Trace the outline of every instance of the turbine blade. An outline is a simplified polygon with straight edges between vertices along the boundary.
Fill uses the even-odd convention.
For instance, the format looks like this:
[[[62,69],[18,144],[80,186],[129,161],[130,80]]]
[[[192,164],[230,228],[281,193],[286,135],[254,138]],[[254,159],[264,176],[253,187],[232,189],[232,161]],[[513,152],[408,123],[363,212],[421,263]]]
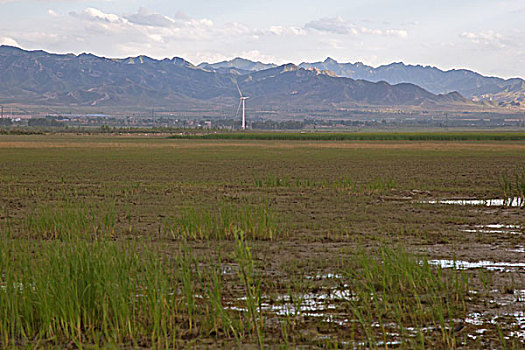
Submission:
[[[243,96],[241,91],[236,81],[235,84],[239,93],[239,94],[242,99]]]
[[[241,99],[239,104],[238,107],[237,111],[236,112],[235,117],[237,117],[239,113],[242,103],[242,99]]]

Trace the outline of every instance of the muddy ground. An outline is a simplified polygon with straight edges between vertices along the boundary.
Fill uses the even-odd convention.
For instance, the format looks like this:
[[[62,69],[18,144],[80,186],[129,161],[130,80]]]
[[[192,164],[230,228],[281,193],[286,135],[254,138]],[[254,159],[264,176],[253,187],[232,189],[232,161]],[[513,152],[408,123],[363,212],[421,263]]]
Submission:
[[[502,183],[505,174],[513,178],[525,170],[525,142],[383,142],[213,141],[171,140],[159,137],[42,135],[38,136],[0,136],[0,197],[2,225],[10,225],[13,237],[26,238],[30,235],[25,219],[43,208],[59,207],[66,201],[90,204],[103,212],[108,204],[117,216],[111,234],[113,240],[138,239],[153,245],[163,255],[178,254],[182,241],[166,231],[167,225],[181,215],[184,208],[213,211],[221,205],[271,208],[273,221],[279,232],[275,237],[251,240],[252,252],[263,282],[262,308],[269,347],[284,345],[280,320],[294,318],[290,338],[295,346],[345,347],[449,347],[437,329],[407,331],[402,335],[395,323],[388,332],[378,330],[377,342],[373,343],[362,337],[345,301],[351,297],[340,274],[347,258],[359,251],[374,253],[383,246],[402,247],[445,271],[456,269],[469,278],[469,290],[464,313],[454,319],[453,346],[467,348],[522,348],[525,335],[525,210],[519,206],[477,204],[450,204],[440,201],[458,199],[505,199]],[[231,310],[245,311],[236,277],[237,265],[231,256],[234,243],[229,239],[184,241],[198,258],[218,256],[220,249],[224,262],[224,305]],[[198,347],[236,344],[231,338],[190,336],[179,344]],[[298,310],[289,299],[291,289],[305,298]],[[417,342],[417,334],[428,331],[428,341],[423,345]],[[245,346],[256,346],[256,341],[247,339]]]

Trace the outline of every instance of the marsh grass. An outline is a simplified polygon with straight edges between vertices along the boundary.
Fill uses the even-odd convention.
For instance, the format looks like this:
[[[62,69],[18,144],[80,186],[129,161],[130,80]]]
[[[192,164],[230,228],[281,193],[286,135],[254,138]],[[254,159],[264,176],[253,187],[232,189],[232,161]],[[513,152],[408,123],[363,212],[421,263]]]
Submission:
[[[218,258],[213,264],[210,264],[211,268],[204,270],[203,275],[204,286],[203,287],[204,292],[207,297],[210,313],[211,328],[215,334],[219,334],[223,333],[228,337],[233,336],[238,344],[240,344],[241,339],[244,335],[244,328],[242,319],[240,319],[230,314],[223,304],[223,267],[220,249],[219,251]]]
[[[244,232],[240,230],[236,230],[234,233],[235,241],[235,259],[239,267],[238,274],[244,290],[245,298],[252,332],[256,335],[258,344],[260,349],[264,349],[264,338],[263,334],[264,324],[264,320],[262,310],[262,291],[261,289],[262,279],[256,274],[254,260],[252,256],[251,249],[246,242]]]
[[[451,151],[445,143],[429,149],[364,149],[348,151],[319,147],[314,143],[300,147],[267,147],[264,141],[249,149],[219,142],[178,142],[185,148],[173,147],[174,140],[139,141],[118,139],[119,146],[107,150],[108,138],[94,148],[74,140],[71,146],[57,147],[61,141],[48,134],[44,143],[52,147],[4,148],[0,155],[0,348],[122,348],[255,347],[261,343],[270,348],[283,342],[292,347],[386,348],[390,339],[402,339],[401,348],[499,347],[494,331],[497,325],[485,323],[488,331],[474,342],[467,336],[471,325],[455,339],[453,325],[464,316],[464,272],[473,278],[474,291],[467,303],[471,311],[487,305],[495,284],[501,285],[501,272],[440,270],[399,246],[376,250],[387,237],[408,246],[441,244],[444,252],[454,248],[469,250],[470,234],[458,241],[457,225],[499,222],[501,211],[488,215],[459,208],[421,208],[389,198],[366,198],[366,194],[386,193],[394,187],[396,195],[412,189],[462,196],[493,192],[497,187],[500,169],[523,161],[522,148],[510,142],[491,149],[469,145],[462,152]],[[318,299],[325,308],[312,316],[307,310],[311,295],[336,295],[342,298]],[[523,223],[520,212],[510,210],[501,222]],[[307,278],[320,271],[338,275],[313,281]],[[498,320],[504,337],[512,337],[507,320]],[[354,254],[352,247],[367,246],[368,251]],[[516,176],[509,176],[512,192],[516,189]],[[501,292],[524,288],[508,284]],[[289,314],[270,306],[288,306]],[[329,241],[343,234],[345,242]],[[240,227],[244,232],[242,240],[235,234]],[[519,234],[510,242],[521,245]],[[508,247],[503,236],[496,243]],[[459,177],[458,171],[476,176]],[[499,311],[489,308],[488,315]],[[512,338],[504,346],[512,347]]]
[[[450,273],[431,267],[426,259],[417,256],[400,247],[388,248],[381,248],[377,256],[363,251],[359,253],[352,259],[346,262],[347,267],[343,272],[353,297],[348,299],[348,308],[358,321],[361,335],[372,348],[379,342],[387,343],[390,338],[388,328],[393,323],[397,325],[399,333],[406,339],[410,338],[407,327],[420,328],[431,327],[440,333],[441,346],[455,347],[455,340],[453,318],[465,317],[466,309],[465,300],[468,291],[469,281],[462,272],[454,270]]]
[[[65,202],[61,202],[53,205],[49,204],[40,206],[33,209],[24,219],[21,234],[35,238],[50,239],[69,240],[79,238],[99,239],[105,237],[109,237],[114,235],[117,218],[115,204],[110,201],[106,201],[100,204],[91,204]]]
[[[300,316],[305,294],[314,293],[317,287],[301,277],[289,285],[288,295],[295,311],[292,315],[273,315],[263,312],[263,302],[267,297],[264,288],[265,278],[243,231],[235,230],[230,257],[237,267],[235,298],[245,304],[244,311],[234,311],[225,306],[225,294],[222,258],[199,257],[184,241],[173,259],[160,254],[144,244],[116,242],[107,240],[22,240],[2,239],[0,253],[0,335],[0,347],[74,344],[78,348],[100,344],[116,344],[120,346],[177,347],[182,339],[195,339],[212,336],[221,339],[233,339],[239,346],[250,337],[263,349],[271,318],[277,321],[280,336],[285,343],[293,342],[306,319]],[[374,349],[390,342],[393,322],[403,342],[410,346],[425,347],[434,346],[451,348],[457,346],[453,320],[466,316],[465,303],[469,282],[463,273],[455,270],[446,271],[430,266],[425,258],[416,256],[397,245],[374,252],[363,251],[343,257],[341,271],[329,278],[332,284],[350,292],[351,297],[340,299],[352,320],[352,341]],[[420,329],[416,336],[409,328]],[[423,328],[431,329],[432,334],[422,332]]]
[[[523,169],[512,176],[506,173],[502,175],[500,182],[504,197],[506,202],[505,205],[512,205],[511,201],[517,200],[519,205],[522,207],[525,207],[525,169]]]
[[[12,236],[13,228],[13,226],[10,211],[8,206],[7,205],[3,205],[0,209],[0,233],[1,233],[6,236]]]
[[[395,188],[395,182],[393,179],[389,179],[377,178],[365,184],[365,186],[369,193],[383,192],[391,190]]]
[[[64,242],[58,241],[45,241],[35,242],[3,239],[0,255],[0,270],[2,274],[0,296],[0,312],[3,316],[0,321],[0,343],[6,346],[24,343],[30,344],[47,343],[64,344],[70,341],[77,347],[102,339],[106,342],[134,344],[145,341],[149,343],[167,339],[167,335],[176,332],[177,304],[172,282],[173,275],[167,266],[150,252],[133,245],[121,245],[107,241],[90,242],[82,240]]]
[[[246,205],[242,206],[225,203],[218,203],[215,209],[209,210],[204,210],[193,207],[187,207],[182,209],[179,216],[165,222],[163,226],[164,235],[176,239],[201,240],[228,239],[232,240],[235,239],[235,232],[239,230],[243,230],[246,239],[274,240],[286,236],[286,231],[282,229],[271,206],[267,205]]]
[[[316,180],[308,178],[300,179],[302,178],[290,179],[289,177],[275,176],[268,176],[263,179],[254,179],[255,187],[262,188],[277,188],[281,187],[286,188],[307,188],[330,189],[343,190],[358,194],[366,194],[381,193],[389,191],[395,188],[396,184],[394,180],[389,178],[387,179],[378,177],[366,182],[359,182],[350,178],[343,178],[332,180]]]
[[[147,246],[136,242],[122,243],[105,240],[89,241],[84,239],[63,241],[56,240],[40,241],[3,238],[1,242],[0,258],[0,348],[15,347],[63,346],[70,344],[78,348],[110,344],[155,347],[177,347],[182,338],[188,339],[213,335],[224,339],[233,338],[238,343],[244,338],[246,329],[257,338],[259,344],[263,344],[262,332],[263,322],[260,306],[261,290],[261,281],[255,271],[253,257],[241,231],[237,231],[235,257],[240,267],[239,279],[249,311],[245,314],[231,311],[224,308],[223,297],[221,259],[208,261],[203,268],[193,252],[185,243],[174,259],[164,257]]]

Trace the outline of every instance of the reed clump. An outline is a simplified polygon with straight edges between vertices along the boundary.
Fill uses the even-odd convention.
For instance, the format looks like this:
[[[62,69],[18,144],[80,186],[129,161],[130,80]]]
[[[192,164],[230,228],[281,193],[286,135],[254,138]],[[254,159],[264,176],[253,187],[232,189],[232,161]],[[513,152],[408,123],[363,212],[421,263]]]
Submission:
[[[239,278],[250,312],[237,312],[224,307],[222,259],[207,261],[205,266],[200,266],[192,250],[183,244],[181,251],[172,258],[164,257],[148,246],[104,240],[91,241],[85,240],[30,240],[2,238],[0,255],[0,348],[42,346],[74,346],[78,348],[111,344],[121,346],[180,347],[182,339],[214,336],[240,342],[249,327],[262,346],[262,317],[257,308],[261,295],[260,280],[256,279],[253,257],[241,231],[236,231],[236,247],[235,259],[241,267]]]
[[[514,174],[514,176],[510,175],[506,173],[502,175],[501,180],[501,186],[504,198],[505,205],[516,205],[521,207],[525,207],[525,169],[522,170]]]
[[[24,218],[20,236],[30,237],[40,239],[48,239],[69,240],[79,238],[97,239],[114,235],[117,219],[117,215],[114,203],[106,202],[98,206],[93,204],[74,204],[66,202],[52,205],[45,205],[37,207],[30,211]]]
[[[370,194],[387,192],[395,188],[396,184],[394,180],[390,178],[384,178],[378,177],[365,182],[354,180],[350,178],[344,178],[329,180],[324,179],[318,180],[307,178],[302,178],[290,179],[289,177],[277,176],[267,176],[266,178],[253,180],[256,188],[306,188],[329,189],[342,190],[357,194]]]
[[[388,330],[394,324],[397,331],[406,339],[411,339],[407,328],[419,329],[428,328],[440,333],[441,346],[451,347],[455,346],[455,340],[453,319],[466,316],[466,300],[469,283],[467,277],[460,270],[446,271],[430,266],[427,260],[411,253],[400,247],[383,247],[376,255],[362,251],[345,263],[347,267],[343,272],[344,280],[353,296],[348,299],[348,307],[358,322],[361,336],[372,348],[379,342],[386,344],[389,339]]]
[[[268,205],[240,206],[222,203],[219,203],[214,210],[204,210],[193,207],[183,208],[180,212],[180,216],[174,218],[168,221],[164,224],[164,231],[165,235],[176,239],[199,240],[220,240],[224,239],[233,240],[235,237],[235,231],[242,230],[247,239],[264,240],[274,240],[285,236],[286,232],[279,223],[272,207]]]
[[[164,263],[147,250],[140,251],[136,245],[120,245],[114,242],[77,240],[65,242],[59,241],[43,241],[37,242],[3,239],[0,255],[1,286],[0,293],[0,343],[7,347],[22,343],[33,344],[45,343],[64,344],[71,342],[80,349],[84,343],[93,344],[98,342],[123,344],[154,343],[177,331],[177,309],[175,276]]]

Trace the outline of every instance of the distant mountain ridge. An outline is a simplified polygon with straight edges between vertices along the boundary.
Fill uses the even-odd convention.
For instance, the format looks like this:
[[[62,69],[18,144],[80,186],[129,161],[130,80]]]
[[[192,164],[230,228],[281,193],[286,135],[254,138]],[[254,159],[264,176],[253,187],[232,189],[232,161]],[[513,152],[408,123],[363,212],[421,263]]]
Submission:
[[[385,81],[394,84],[405,82],[413,83],[435,94],[457,91],[465,97],[481,100],[488,100],[503,92],[525,92],[523,88],[525,81],[519,78],[505,79],[494,77],[488,77],[466,69],[456,69],[445,71],[435,67],[416,65],[406,65],[400,62],[380,66],[375,68],[361,63],[340,63],[328,57],[324,62],[303,63],[299,66],[307,68],[313,67],[332,70],[339,76],[350,77],[356,79],[362,79],[374,82]],[[510,102],[504,98],[496,102]]]
[[[224,73],[236,72],[240,75],[249,73],[255,71],[263,70],[278,67],[274,64],[266,64],[258,61],[256,62],[238,57],[232,60],[228,61],[223,61],[211,64],[204,62],[198,65],[199,68],[201,68],[212,71],[216,71]]]
[[[475,106],[458,93],[434,94],[414,84],[406,83],[392,85],[385,82],[372,82],[337,76],[332,71],[312,66],[304,68],[291,64],[276,66],[240,59],[212,66],[205,64],[196,66],[180,57],[158,60],[145,56],[141,56],[118,59],[100,57],[90,54],[53,54],[42,51],[27,51],[14,47],[0,46],[0,103],[14,103],[56,106],[89,106],[138,107],[151,106],[174,109],[197,108],[211,109],[235,105],[239,97],[236,84],[240,86],[244,94],[251,97],[249,103],[252,108],[265,108],[270,106],[276,110],[329,110],[352,107],[372,106],[402,106],[432,108],[456,106]]]
[[[405,84],[391,85],[385,82],[376,83],[348,78],[335,78],[330,71],[315,69],[305,69],[293,64],[287,64],[282,66],[254,72],[240,77],[239,83],[246,95],[253,96],[264,105],[281,104],[294,104],[300,106],[308,105],[310,100],[324,106],[330,105],[334,106],[354,106],[365,105],[372,106],[407,105],[420,106],[424,105],[429,106],[450,103],[467,103],[468,101],[456,92],[444,95],[435,95],[413,84]]]
[[[503,106],[525,104],[525,80],[518,78],[504,79],[496,77],[488,77],[466,69],[456,69],[445,71],[435,67],[418,65],[407,65],[400,62],[374,67],[359,62],[355,63],[340,63],[330,57],[323,61],[310,63],[304,62],[298,65],[303,68],[315,68],[334,72],[337,76],[376,82],[385,81],[391,84],[410,83],[417,85],[435,94],[444,94],[456,91],[467,98],[479,101],[492,101]],[[231,69],[247,69],[253,71],[267,69],[272,65],[266,65],[260,62],[256,65],[249,65],[245,61],[241,67],[237,65],[238,59],[217,63],[221,66],[227,66]],[[205,64],[209,67],[215,67],[214,64]]]
[[[213,100],[229,94],[237,94],[230,77],[217,73],[205,71],[180,58],[157,60],[144,56],[140,56],[121,59],[110,59],[88,54],[73,55],[69,54],[64,55],[52,54],[42,51],[27,51],[12,47],[0,46],[0,98],[5,101],[36,104],[77,106],[160,105],[170,106],[180,104],[188,106],[200,105],[200,100]]]

